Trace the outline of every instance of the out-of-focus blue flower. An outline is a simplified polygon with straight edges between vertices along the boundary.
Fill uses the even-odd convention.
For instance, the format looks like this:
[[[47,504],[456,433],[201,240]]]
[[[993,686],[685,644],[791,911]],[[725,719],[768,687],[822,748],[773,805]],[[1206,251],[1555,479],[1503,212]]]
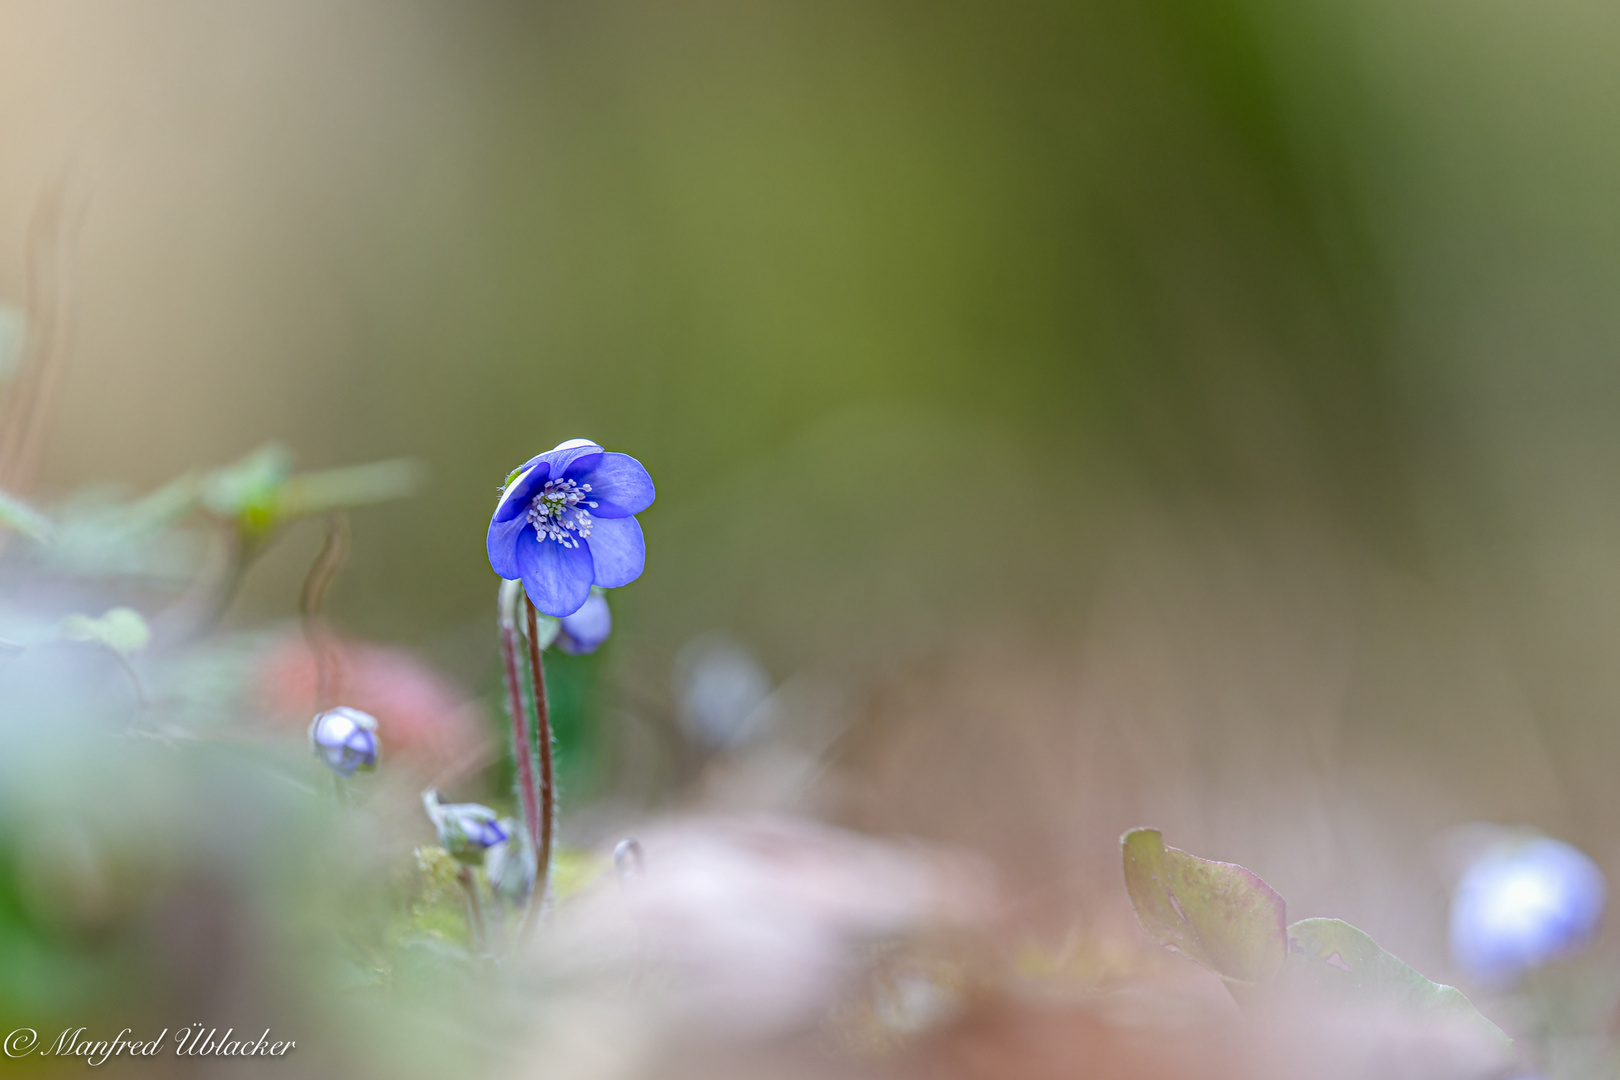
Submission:
[[[590,440],[574,439],[532,459],[510,474],[487,531],[487,552],[493,570],[506,580],[522,580],[528,597],[538,610],[558,618],[574,614],[587,602],[593,584],[607,589],[625,585],[639,577],[644,566],[645,548],[642,531],[634,516],[649,507],[655,499],[655,487],[645,468],[631,456],[607,451]]]
[[[606,599],[600,590],[593,589],[586,602],[574,613],[559,620],[559,633],[555,643],[565,653],[580,655],[592,653],[608,638],[612,629],[612,614]]]
[[[357,771],[371,771],[376,768],[379,748],[375,718],[359,710],[347,707],[337,707],[316,715],[309,729],[309,737],[312,750],[334,773],[349,778]]]
[[[1449,946],[1458,965],[1479,981],[1501,985],[1509,984],[1529,969],[1582,950],[1597,929],[1605,905],[1606,881],[1599,867],[1578,849],[1546,837],[1499,844],[1472,863],[1460,880],[1452,903]]]
[[[465,863],[476,864],[482,862],[486,850],[505,842],[510,836],[509,830],[501,824],[495,811],[479,804],[441,804],[435,790],[430,789],[422,794],[424,806],[437,831],[439,842],[453,857]]]
[[[747,648],[725,636],[711,633],[698,636],[681,649],[675,660],[674,675],[678,720],[684,734],[708,750],[733,750],[768,729],[776,719],[771,679],[765,669]]]

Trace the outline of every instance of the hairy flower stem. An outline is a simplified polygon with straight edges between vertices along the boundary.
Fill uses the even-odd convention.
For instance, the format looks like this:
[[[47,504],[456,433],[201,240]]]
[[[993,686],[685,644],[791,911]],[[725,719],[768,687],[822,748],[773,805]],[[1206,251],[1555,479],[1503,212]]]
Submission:
[[[540,821],[539,840],[536,846],[536,877],[530,904],[531,913],[543,906],[549,883],[549,871],[556,815],[556,798],[553,763],[552,736],[539,637],[537,608],[525,597],[527,616],[528,644],[535,715],[534,734],[538,745],[540,765]]]
[[[531,850],[540,852],[543,830],[539,788],[536,784],[533,745],[518,653],[518,628],[516,620],[516,604],[524,601],[521,582],[507,581],[502,586],[498,602],[500,639],[520,801]],[[531,895],[523,920],[526,929],[530,923],[530,913],[535,906]]]

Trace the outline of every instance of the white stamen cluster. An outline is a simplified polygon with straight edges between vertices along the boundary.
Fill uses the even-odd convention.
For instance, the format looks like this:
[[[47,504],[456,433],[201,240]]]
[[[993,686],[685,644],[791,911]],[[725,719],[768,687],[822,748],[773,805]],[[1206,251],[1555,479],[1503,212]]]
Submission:
[[[533,497],[526,519],[535,528],[540,540],[552,539],[565,548],[577,547],[580,540],[590,537],[593,523],[589,510],[599,504],[588,497],[592,489],[590,484],[580,484],[572,480],[548,480],[540,493]]]

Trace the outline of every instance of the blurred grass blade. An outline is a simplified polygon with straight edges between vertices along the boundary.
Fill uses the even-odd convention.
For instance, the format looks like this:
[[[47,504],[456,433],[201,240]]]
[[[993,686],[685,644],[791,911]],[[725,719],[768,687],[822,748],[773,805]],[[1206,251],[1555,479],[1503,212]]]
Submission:
[[[188,472],[129,504],[124,512],[130,528],[145,533],[152,533],[171,526],[193,510],[203,495],[206,479],[196,472]]]
[[[293,518],[335,510],[389,501],[411,495],[419,485],[424,471],[417,461],[406,459],[393,459],[368,464],[301,474],[287,479],[281,488],[280,515],[285,518]]]

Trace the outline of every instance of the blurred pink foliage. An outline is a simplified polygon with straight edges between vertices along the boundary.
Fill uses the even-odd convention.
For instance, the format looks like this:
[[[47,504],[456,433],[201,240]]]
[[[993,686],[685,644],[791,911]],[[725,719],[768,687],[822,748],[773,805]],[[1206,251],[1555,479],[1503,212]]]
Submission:
[[[377,718],[383,758],[391,764],[404,764],[426,777],[463,775],[487,762],[494,752],[479,706],[461,688],[404,649],[357,641],[344,641],[336,647],[338,663],[336,702],[367,712]],[[266,714],[296,730],[307,726],[316,709],[317,663],[305,639],[291,633],[267,649],[257,665],[257,692]]]

